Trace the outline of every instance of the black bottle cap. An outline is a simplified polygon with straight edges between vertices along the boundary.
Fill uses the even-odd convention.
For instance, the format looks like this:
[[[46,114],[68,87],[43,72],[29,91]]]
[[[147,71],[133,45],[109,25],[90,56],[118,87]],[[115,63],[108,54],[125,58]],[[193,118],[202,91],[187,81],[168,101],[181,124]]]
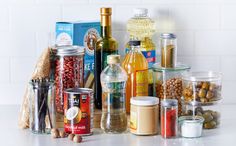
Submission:
[[[131,40],[133,41],[129,41],[129,45],[132,46],[140,46],[141,45],[141,41],[137,40]]]

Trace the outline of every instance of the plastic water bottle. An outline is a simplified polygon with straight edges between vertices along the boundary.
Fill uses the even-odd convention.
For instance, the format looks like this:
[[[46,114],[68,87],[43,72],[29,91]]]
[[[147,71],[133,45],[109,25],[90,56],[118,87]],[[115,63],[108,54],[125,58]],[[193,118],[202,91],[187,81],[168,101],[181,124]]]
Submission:
[[[101,129],[106,133],[122,133],[126,131],[127,129],[127,118],[125,105],[125,101],[126,93],[125,93],[127,77],[126,71],[120,66],[120,55],[108,55],[107,60],[108,66],[103,70],[101,74],[102,96],[102,112],[101,125]]]

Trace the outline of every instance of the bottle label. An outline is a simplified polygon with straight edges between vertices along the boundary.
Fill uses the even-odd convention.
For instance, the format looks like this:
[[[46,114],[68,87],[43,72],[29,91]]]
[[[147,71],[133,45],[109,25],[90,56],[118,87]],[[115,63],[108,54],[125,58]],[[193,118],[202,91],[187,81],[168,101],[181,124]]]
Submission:
[[[148,94],[148,70],[138,70],[140,71],[136,71],[136,96],[147,96]]]
[[[142,51],[142,53],[145,57],[148,63],[148,67],[151,68],[155,62],[156,58],[156,51],[154,50],[150,50],[152,51]]]
[[[103,93],[102,92],[103,104],[103,108],[105,108],[105,110],[110,109],[125,109],[125,82],[110,82],[106,83],[102,83],[102,87]]]
[[[155,64],[156,58],[156,51],[155,50],[151,50],[149,51],[141,51],[144,56],[146,59],[148,63],[148,67],[150,68]],[[127,54],[130,50],[130,48],[126,48],[125,50],[125,54]]]

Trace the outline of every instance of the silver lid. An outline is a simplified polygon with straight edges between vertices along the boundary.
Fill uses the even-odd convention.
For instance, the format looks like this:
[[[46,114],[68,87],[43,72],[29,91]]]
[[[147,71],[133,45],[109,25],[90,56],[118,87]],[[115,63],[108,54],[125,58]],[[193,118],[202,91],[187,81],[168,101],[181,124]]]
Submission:
[[[165,99],[161,101],[161,106],[168,107],[178,106],[178,100],[174,99]]]
[[[83,55],[85,50],[84,49],[83,47],[77,46],[60,46],[56,47],[57,52],[56,55],[61,56],[66,56],[79,55]]]
[[[175,39],[176,37],[176,35],[172,33],[162,33],[160,37],[163,39]]]

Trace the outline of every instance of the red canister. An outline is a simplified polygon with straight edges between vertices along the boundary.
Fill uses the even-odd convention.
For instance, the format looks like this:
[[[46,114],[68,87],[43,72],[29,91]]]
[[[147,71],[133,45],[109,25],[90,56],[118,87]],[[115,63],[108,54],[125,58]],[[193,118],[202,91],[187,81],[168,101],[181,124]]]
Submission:
[[[64,92],[64,129],[66,133],[70,133],[82,135],[90,135],[92,134],[93,122],[93,91],[92,89],[84,88],[69,88],[71,89],[66,89]]]

